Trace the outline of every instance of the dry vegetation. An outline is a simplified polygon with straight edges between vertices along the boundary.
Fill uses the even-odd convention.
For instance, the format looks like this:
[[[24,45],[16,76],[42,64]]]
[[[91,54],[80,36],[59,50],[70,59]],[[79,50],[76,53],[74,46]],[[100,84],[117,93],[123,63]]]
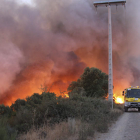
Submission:
[[[115,108],[110,110],[110,122],[107,122],[109,121],[103,119],[95,125],[81,120],[72,118],[68,118],[68,121],[64,121],[58,124],[56,124],[53,126],[49,126],[44,124],[43,126],[37,129],[33,128],[32,128],[26,133],[22,134],[18,136],[17,140],[93,140],[94,135],[95,131],[102,132],[107,132],[108,126],[108,124],[110,124],[116,120],[121,113],[122,115],[123,110],[122,105],[115,105]],[[105,123],[106,122],[108,123]]]
[[[114,104],[114,108],[112,111],[110,102],[106,101],[105,99],[95,98],[88,97],[77,94],[72,95],[68,98],[56,97],[55,94],[47,92],[49,93],[42,93],[41,95],[35,94],[25,100],[17,100],[10,108],[3,105],[0,106],[0,136],[1,140],[16,140],[14,139],[21,140],[87,140],[94,136],[94,132],[107,132],[109,127],[112,122],[116,121],[118,117],[122,114],[123,110],[121,105]]]
[[[46,125],[45,125],[42,127],[38,129],[33,129],[35,128],[30,129],[26,134],[18,135],[20,136],[16,139],[19,140],[85,140],[85,138],[89,140],[93,138],[89,137],[94,135],[94,131],[93,130],[89,130],[89,126],[90,127],[88,123],[86,124],[85,124],[80,121],[76,120],[75,123],[75,125],[71,127],[69,123],[67,122],[62,122],[59,124],[57,124],[53,127],[49,127]],[[91,135],[89,136],[86,134],[91,133]]]

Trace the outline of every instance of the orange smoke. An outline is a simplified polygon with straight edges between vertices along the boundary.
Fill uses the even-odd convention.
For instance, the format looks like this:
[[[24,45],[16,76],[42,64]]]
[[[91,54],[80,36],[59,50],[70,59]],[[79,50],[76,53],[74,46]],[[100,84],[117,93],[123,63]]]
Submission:
[[[31,65],[25,68],[17,77],[13,84],[8,91],[3,94],[0,99],[0,103],[2,103],[6,105],[11,105],[16,100],[19,98],[21,99],[25,99],[26,97],[30,96],[34,93],[38,93],[40,94],[45,91],[53,92],[57,95],[56,96],[68,97],[67,90],[67,88],[71,82],[71,81],[76,80],[77,80],[82,72],[85,66],[84,64],[80,62],[76,62],[76,64],[78,63],[80,67],[81,64],[81,69],[77,69],[77,70],[72,67],[72,69],[69,69],[63,72],[64,73],[60,72],[60,73],[54,70],[52,70],[53,64],[50,62],[47,63],[44,61],[37,64]],[[79,72],[76,71],[78,70]],[[45,87],[46,89],[43,88]]]
[[[106,7],[101,9],[98,15],[93,7],[93,2],[88,0],[81,0],[81,2],[74,0],[69,1],[63,0],[56,1],[48,0],[35,1],[36,5],[32,7],[25,5],[19,5],[14,1],[9,1],[1,0],[0,17],[0,30],[1,28],[0,37],[0,91],[0,104],[11,105],[17,98],[25,98],[32,95],[34,93],[41,93],[40,86],[45,85],[48,91],[55,92],[57,96],[67,94],[67,88],[71,82],[77,80],[83,72],[86,67],[96,67],[102,70],[103,72],[108,73],[108,50],[107,15],[107,11]],[[114,92],[117,102],[121,102],[122,97],[121,95],[123,90],[133,84],[139,85],[140,74],[139,41],[140,36],[139,26],[139,4],[135,5],[132,0],[127,8],[129,14],[124,18],[124,9],[119,9],[116,14],[112,17],[113,33],[113,78]],[[124,19],[128,20],[127,23]]]
[[[94,47],[94,49],[90,51],[86,48],[80,48],[75,51],[75,54],[70,52],[70,56],[72,54],[72,56],[76,56],[77,55],[80,59],[81,58],[82,63],[76,58],[74,63],[72,64],[76,67],[71,66],[71,69],[69,65],[73,62],[71,60],[66,66],[70,68],[66,69],[63,69],[63,72],[56,71],[58,70],[54,68],[54,63],[51,61],[47,61],[47,63],[44,61],[30,65],[27,68],[26,66],[17,77],[10,89],[4,94],[2,95],[0,99],[0,103],[4,103],[6,105],[11,105],[16,99],[21,98],[27,98],[25,97],[30,96],[34,93],[40,93],[40,95],[42,91],[41,86],[42,85],[45,87],[47,87],[47,91],[53,92],[58,96],[68,97],[67,90],[67,88],[72,81],[76,81],[80,76],[83,72],[84,68],[87,66],[91,67],[92,66],[96,67],[107,73],[108,71],[108,65],[107,60],[108,62],[107,55],[107,48],[103,50],[101,50],[103,49],[98,47]],[[117,64],[113,66],[116,72],[114,72],[114,90],[113,90],[115,98],[116,103],[123,103],[122,91],[127,87],[129,86],[129,82],[126,81],[126,79],[121,79],[120,81],[115,77],[119,76],[117,71],[116,70]],[[103,57],[98,57],[101,56]]]
[[[76,53],[80,58],[81,56],[82,61],[86,63],[87,65],[91,67],[93,66],[98,68],[102,70],[103,72],[108,73],[108,48],[101,48],[100,46],[96,45],[94,48],[89,51],[86,47],[81,48],[76,51]],[[124,74],[123,78],[122,75],[124,72],[125,71],[121,69],[121,61],[119,64],[118,60],[119,62],[118,54],[115,52],[113,52],[113,83],[114,87],[113,92],[115,98],[115,102],[117,103],[121,103],[125,102],[123,100],[122,92],[127,86],[128,88],[130,84],[127,75],[129,75],[129,73],[130,72],[126,71],[126,78]],[[120,66],[120,71],[118,71],[118,69]],[[131,79],[131,74],[130,77]]]

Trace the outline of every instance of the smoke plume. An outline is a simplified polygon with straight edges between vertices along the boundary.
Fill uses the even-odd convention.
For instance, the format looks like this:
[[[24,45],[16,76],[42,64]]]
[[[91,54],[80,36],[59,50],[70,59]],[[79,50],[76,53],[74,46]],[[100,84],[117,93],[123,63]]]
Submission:
[[[107,7],[102,7],[97,9],[97,13],[92,0],[54,0],[56,1],[48,0],[35,0],[33,5],[18,4],[15,0],[1,0],[0,11],[0,78],[0,102],[9,105],[19,98],[24,98],[31,95],[36,92],[40,92],[40,85],[45,84],[51,92],[52,90],[57,94],[66,90],[71,81],[77,80],[86,66],[92,67],[96,67],[107,73],[108,73],[108,28]],[[112,7],[113,40],[113,63],[114,85],[114,92],[117,96],[121,96],[121,91],[130,85],[140,85],[140,50],[139,43],[140,33],[139,22],[140,24],[139,6],[140,2],[137,0],[137,4],[130,0],[127,0],[126,9],[122,6]]]

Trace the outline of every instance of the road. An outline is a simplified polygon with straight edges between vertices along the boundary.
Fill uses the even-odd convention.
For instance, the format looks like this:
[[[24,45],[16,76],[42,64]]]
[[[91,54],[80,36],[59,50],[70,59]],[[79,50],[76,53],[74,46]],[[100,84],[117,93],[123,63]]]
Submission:
[[[134,111],[135,110],[127,112],[126,112],[120,117],[116,123],[112,125],[112,128],[111,126],[108,133],[97,134],[99,135],[95,136],[94,140],[140,140],[140,112]]]

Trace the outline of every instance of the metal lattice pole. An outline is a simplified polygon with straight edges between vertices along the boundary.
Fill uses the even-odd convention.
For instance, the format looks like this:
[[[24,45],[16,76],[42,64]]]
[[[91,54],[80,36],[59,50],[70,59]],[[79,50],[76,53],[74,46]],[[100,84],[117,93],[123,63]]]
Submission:
[[[125,5],[126,1],[127,0],[110,0],[106,1],[100,1],[94,2],[94,6],[97,8],[99,6],[104,6],[108,7],[108,54],[109,52],[108,57],[108,93],[109,95],[108,100],[111,101],[112,105],[112,109],[113,107],[113,70],[112,55],[112,30],[111,15],[111,5],[115,5],[117,6],[121,4],[121,5]]]

